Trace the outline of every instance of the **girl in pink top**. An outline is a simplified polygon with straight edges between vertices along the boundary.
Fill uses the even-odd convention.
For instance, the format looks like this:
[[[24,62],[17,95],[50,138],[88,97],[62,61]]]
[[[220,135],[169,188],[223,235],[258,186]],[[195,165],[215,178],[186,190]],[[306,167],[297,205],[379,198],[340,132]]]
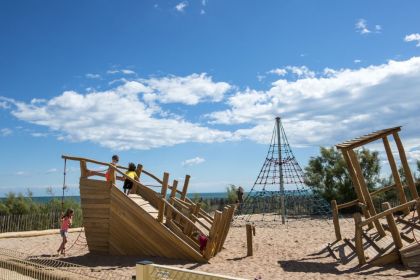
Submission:
[[[73,214],[75,212],[71,209],[67,209],[65,213],[61,218],[61,223],[60,234],[63,239],[61,244],[58,250],[57,249],[57,253],[61,253],[61,254],[65,255],[65,244],[67,243],[68,231],[69,227],[71,226]]]

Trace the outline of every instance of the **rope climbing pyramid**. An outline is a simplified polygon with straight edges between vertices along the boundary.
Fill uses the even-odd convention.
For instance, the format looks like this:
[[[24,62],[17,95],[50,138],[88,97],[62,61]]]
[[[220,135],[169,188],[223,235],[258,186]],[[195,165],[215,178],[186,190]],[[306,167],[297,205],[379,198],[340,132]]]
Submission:
[[[310,218],[316,216],[325,218],[329,217],[331,212],[330,207],[327,201],[315,193],[305,185],[304,178],[304,173],[296,159],[290,146],[283,126],[280,117],[277,117],[273,131],[270,146],[264,163],[252,188],[238,208],[238,214],[235,219],[235,223],[246,222],[280,222],[284,224],[292,218]]]

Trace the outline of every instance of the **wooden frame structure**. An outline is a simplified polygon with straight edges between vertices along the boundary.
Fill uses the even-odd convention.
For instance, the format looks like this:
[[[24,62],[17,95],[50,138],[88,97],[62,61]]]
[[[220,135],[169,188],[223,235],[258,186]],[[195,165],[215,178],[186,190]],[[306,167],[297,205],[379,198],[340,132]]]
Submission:
[[[400,260],[400,250],[416,241],[401,231],[409,226],[414,228],[415,224],[419,219],[419,213],[412,213],[413,209],[417,204],[417,211],[420,211],[420,199],[408,163],[402,143],[398,134],[402,127],[399,126],[374,132],[345,142],[335,146],[341,151],[346,162],[353,185],[357,196],[357,200],[338,205],[334,199],[331,203],[335,233],[337,241],[342,240],[338,216],[338,210],[357,205],[361,208],[364,217],[359,213],[354,213],[355,231],[354,239],[345,238],[344,242],[348,244],[355,252],[361,265],[369,262],[374,265],[382,265]],[[382,140],[387,157],[395,184],[370,192],[369,191],[354,149],[377,140]],[[399,203],[396,207],[391,208],[390,204],[386,202],[381,205],[384,211],[377,213],[373,203],[372,197],[379,194],[393,189],[396,190]],[[392,136],[397,147],[401,162],[407,181],[407,186],[403,186],[388,138]],[[411,201],[407,201],[405,189],[406,187],[411,197]],[[404,215],[396,219],[393,216],[401,211]],[[387,235],[388,231],[392,236]],[[367,230],[362,229],[367,226]]]
[[[143,169],[142,165],[137,165],[136,173],[139,179],[135,180],[125,174],[127,168],[85,158],[68,156],[61,156],[66,160],[79,161],[81,174],[80,181],[80,193],[83,216],[83,224],[89,250],[96,253],[120,255],[155,256],[189,260],[199,262],[205,262],[218,253],[222,248],[229,230],[235,206],[226,206],[223,211],[216,211],[215,216],[211,216],[202,209],[199,203],[195,203],[186,196],[188,188],[190,176],[186,175],[182,191],[177,190],[178,183],[175,179],[171,186],[169,182],[169,173],[164,173],[162,179]],[[133,187],[130,194],[126,195],[116,187],[117,180],[127,180],[132,181]],[[91,170],[87,168],[88,163],[107,167],[111,181],[104,181],[105,173]],[[204,251],[200,251],[200,245],[197,239],[193,237],[196,232],[208,236],[208,242]],[[160,189],[156,191],[139,182],[143,175],[155,181]]]

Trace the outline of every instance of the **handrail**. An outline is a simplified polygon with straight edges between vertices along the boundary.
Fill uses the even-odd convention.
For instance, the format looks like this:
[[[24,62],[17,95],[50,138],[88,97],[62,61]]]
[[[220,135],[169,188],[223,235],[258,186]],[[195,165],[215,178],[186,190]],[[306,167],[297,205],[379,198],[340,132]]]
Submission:
[[[86,158],[63,155],[62,154],[62,158],[65,159],[77,161],[84,161],[100,165],[103,165],[109,167],[122,169],[127,170],[128,168],[123,166],[117,165],[115,165],[115,166],[109,163],[101,162],[99,161]],[[162,184],[164,182],[157,177],[151,173],[143,169],[142,172],[143,173],[144,173],[153,179],[155,179],[158,183]]]
[[[397,185],[393,184],[376,190],[370,193],[371,196],[373,196],[390,190],[396,186]],[[337,205],[337,208],[340,209],[347,208],[358,204],[359,200],[358,199],[348,202]],[[403,188],[406,188],[408,186],[403,186]]]
[[[403,210],[417,203],[418,200],[420,201],[420,199],[417,200],[416,199],[408,202],[395,207],[384,211],[363,221],[360,224],[361,227],[368,225],[368,224],[386,216],[395,212]]]
[[[163,201],[165,205],[165,207],[170,207],[172,211],[176,212],[179,216],[180,214],[183,219],[184,219],[198,231],[202,234],[204,234],[197,226],[193,221],[186,216],[180,211],[170,203],[166,200],[162,198]]]

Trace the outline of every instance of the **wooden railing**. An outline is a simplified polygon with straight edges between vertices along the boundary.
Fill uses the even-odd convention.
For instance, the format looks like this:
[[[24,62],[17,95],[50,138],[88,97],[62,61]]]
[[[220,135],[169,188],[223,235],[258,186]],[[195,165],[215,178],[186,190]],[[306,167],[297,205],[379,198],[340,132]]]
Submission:
[[[369,219],[362,220],[361,214],[357,212],[354,214],[355,228],[355,241],[356,253],[358,257],[359,263],[362,265],[366,263],[366,258],[364,252],[362,237],[363,237],[363,227],[368,225],[380,219],[385,217],[387,221],[388,227],[391,233],[395,247],[399,250],[403,246],[400,233],[396,225],[394,217],[393,218],[394,213],[410,208],[416,205],[417,212],[420,218],[420,199],[415,199],[413,200],[392,208],[388,202],[384,202],[382,205],[386,210],[373,216],[368,218]]]
[[[337,240],[341,240],[342,239],[339,221],[339,210],[342,209],[348,208],[354,206],[359,206],[362,210],[362,212],[367,220],[369,221],[368,223],[370,228],[374,226],[373,225],[372,222],[376,220],[374,219],[369,219],[370,217],[366,209],[367,209],[367,205],[361,202],[357,199],[341,204],[337,204],[336,200],[332,200],[331,202],[331,206],[333,218],[333,222],[335,231],[336,238]],[[396,188],[396,184],[393,184],[376,190],[370,193],[371,196],[379,195],[380,194]],[[401,210],[403,210],[407,209],[407,205],[406,208],[402,208]],[[403,188],[407,188],[407,186],[403,186]]]

